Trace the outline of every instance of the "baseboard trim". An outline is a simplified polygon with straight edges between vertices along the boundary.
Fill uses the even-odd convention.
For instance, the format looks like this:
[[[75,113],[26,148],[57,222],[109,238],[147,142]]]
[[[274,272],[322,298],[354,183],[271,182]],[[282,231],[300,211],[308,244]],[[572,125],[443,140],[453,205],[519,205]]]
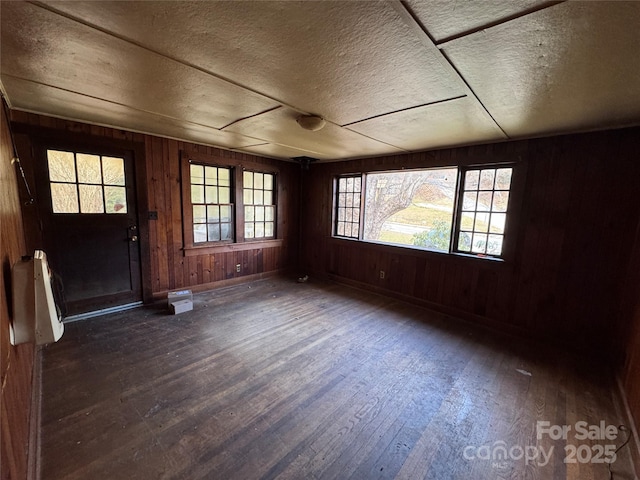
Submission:
[[[635,470],[634,475],[635,480],[638,480],[638,473],[640,470],[640,439],[633,415],[630,408],[627,398],[623,383],[620,377],[616,374],[616,381],[619,392],[619,397],[622,403],[623,414],[626,419],[629,430],[630,431],[631,439],[628,444],[630,450],[631,458]]]
[[[29,428],[28,461],[27,478],[30,480],[39,480],[41,475],[40,471],[41,463],[41,419],[42,397],[42,346],[35,346],[34,362],[32,375],[31,398]]]
[[[248,275],[201,284],[188,286],[183,286],[176,289],[182,290],[190,290],[194,293],[198,293],[235,285],[251,282],[285,274],[290,273],[291,269],[282,269]],[[152,297],[154,301],[162,300],[166,300],[168,291],[173,291],[173,289],[165,290],[153,292]]]
[[[483,316],[477,315],[451,307],[433,302],[409,295],[404,294],[377,286],[333,274],[319,274],[313,271],[313,275],[341,284],[369,292],[372,292],[435,311],[449,316],[454,317],[458,320],[465,322],[497,332],[521,338],[530,338],[531,336],[521,327],[496,321]]]

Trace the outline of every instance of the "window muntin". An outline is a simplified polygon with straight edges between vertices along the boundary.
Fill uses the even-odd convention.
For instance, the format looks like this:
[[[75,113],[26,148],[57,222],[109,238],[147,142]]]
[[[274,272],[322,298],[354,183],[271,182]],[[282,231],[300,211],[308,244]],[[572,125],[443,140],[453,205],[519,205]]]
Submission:
[[[334,236],[398,245],[448,253],[452,252],[499,258],[503,255],[505,231],[513,167],[500,165],[487,166],[379,172],[338,177],[335,183]],[[352,198],[347,215],[347,183],[350,178],[357,178],[360,182],[362,193],[358,205]],[[352,225],[356,217],[363,228],[348,232],[348,226]],[[456,201],[458,206],[454,212]]]
[[[503,249],[505,229],[513,168],[508,166],[499,168],[475,168],[466,170],[462,179],[461,192],[462,200],[461,202],[456,242],[456,251],[467,253],[495,256],[501,256]]]
[[[244,236],[246,240],[275,237],[276,208],[275,189],[275,176],[272,174],[253,171],[243,171],[243,180],[244,228]]]
[[[362,191],[362,179],[360,175],[337,178],[337,192],[335,224],[335,235],[340,237],[351,238],[359,238],[360,224],[360,210]]]
[[[226,242],[233,241],[234,227],[234,207],[232,191],[232,172],[230,168],[205,165],[192,163],[190,167],[190,187],[193,224],[193,244],[209,242]]]
[[[75,214],[127,214],[127,207],[124,158],[55,150],[47,150],[47,157],[53,213],[60,214],[70,213]]]

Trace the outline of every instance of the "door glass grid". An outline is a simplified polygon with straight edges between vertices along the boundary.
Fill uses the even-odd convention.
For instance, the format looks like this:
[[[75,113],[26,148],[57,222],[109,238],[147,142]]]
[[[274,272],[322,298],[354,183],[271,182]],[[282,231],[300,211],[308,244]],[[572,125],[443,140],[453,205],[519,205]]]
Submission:
[[[55,150],[47,150],[47,157],[53,213],[110,214],[127,214],[127,207],[124,162],[123,158]]]

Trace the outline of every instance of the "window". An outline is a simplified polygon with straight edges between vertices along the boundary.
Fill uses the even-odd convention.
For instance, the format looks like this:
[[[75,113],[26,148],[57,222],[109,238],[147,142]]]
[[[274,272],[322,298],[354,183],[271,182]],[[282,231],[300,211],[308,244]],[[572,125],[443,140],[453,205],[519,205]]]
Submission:
[[[462,198],[459,216],[460,220],[457,230],[456,250],[460,252],[498,256],[502,254],[512,172],[512,167],[506,168],[488,168],[470,169],[465,172],[461,188]]]
[[[483,167],[422,169],[370,173],[337,177],[335,185],[334,236],[373,242],[378,242],[448,253],[452,252],[500,258],[502,257],[513,166],[483,166]]]
[[[272,238],[275,236],[275,212],[274,175],[270,174],[250,171],[243,171],[244,231],[245,239]]]
[[[53,213],[58,214],[72,213],[93,214],[127,214],[127,208],[124,159],[122,158],[54,150],[47,150],[47,157]]]
[[[364,232],[363,239],[442,251],[448,251],[449,247],[454,205],[457,168],[418,170],[392,172],[374,173],[366,175]]]
[[[193,243],[232,241],[234,231],[231,177],[231,169],[222,167],[191,164],[190,169],[191,198],[193,221]]]
[[[352,238],[358,238],[360,229],[360,213],[361,191],[361,176],[340,177],[337,182],[337,203],[336,201],[337,214],[335,220],[335,231],[337,236]]]
[[[268,247],[272,243],[282,244],[283,240],[277,238],[278,170],[267,165],[245,162],[241,166],[232,160],[197,152],[183,153],[181,157],[182,196],[184,204],[182,223],[184,240],[184,251],[187,256],[201,254],[209,249],[211,253],[221,250],[240,250],[256,248],[255,244],[263,243]]]

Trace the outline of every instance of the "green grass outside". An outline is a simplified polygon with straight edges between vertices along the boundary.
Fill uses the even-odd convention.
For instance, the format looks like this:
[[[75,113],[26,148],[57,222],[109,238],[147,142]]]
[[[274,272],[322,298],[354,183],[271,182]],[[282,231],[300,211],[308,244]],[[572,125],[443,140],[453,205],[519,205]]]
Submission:
[[[434,221],[439,220],[450,222],[452,217],[452,213],[436,209],[419,206],[412,204],[412,205],[401,211],[391,216],[387,221],[412,225],[423,226],[432,226]]]
[[[404,233],[383,230],[380,235],[379,241],[407,245],[413,245],[413,235]]]

